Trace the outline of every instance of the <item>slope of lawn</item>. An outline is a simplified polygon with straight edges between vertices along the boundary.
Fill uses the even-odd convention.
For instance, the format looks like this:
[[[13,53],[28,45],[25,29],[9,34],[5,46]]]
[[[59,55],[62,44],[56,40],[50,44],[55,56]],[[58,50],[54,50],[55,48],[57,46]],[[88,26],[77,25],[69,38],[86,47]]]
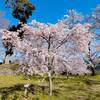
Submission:
[[[8,75],[6,76],[2,75],[4,76],[0,76],[0,100],[100,100],[100,75],[92,76],[72,76],[67,79],[66,76],[54,76],[53,79],[53,96],[50,97],[48,94],[49,91],[48,86],[48,78],[44,79],[46,80],[42,82],[43,77],[37,76],[32,76],[30,80],[26,80],[24,76],[14,76]],[[23,84],[27,84],[25,83],[29,83],[31,84],[28,90],[28,96],[24,95],[24,89]]]

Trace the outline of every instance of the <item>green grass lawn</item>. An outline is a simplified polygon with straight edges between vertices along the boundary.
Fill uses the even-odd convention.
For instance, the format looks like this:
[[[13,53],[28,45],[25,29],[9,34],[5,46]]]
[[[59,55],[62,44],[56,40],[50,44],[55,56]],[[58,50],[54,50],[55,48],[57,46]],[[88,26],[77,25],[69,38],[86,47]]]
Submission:
[[[50,97],[48,94],[49,90],[48,85],[48,79],[46,79],[43,83],[41,82],[42,78],[43,77],[37,76],[35,76],[30,79],[32,80],[24,80],[26,79],[22,76],[0,76],[0,100],[100,100],[100,75],[95,75],[97,76],[72,76],[67,79],[66,76],[54,76],[53,81],[53,96]],[[23,84],[25,84],[26,83],[30,83],[31,85],[28,91],[29,91],[28,96],[26,96],[24,95],[24,91]]]

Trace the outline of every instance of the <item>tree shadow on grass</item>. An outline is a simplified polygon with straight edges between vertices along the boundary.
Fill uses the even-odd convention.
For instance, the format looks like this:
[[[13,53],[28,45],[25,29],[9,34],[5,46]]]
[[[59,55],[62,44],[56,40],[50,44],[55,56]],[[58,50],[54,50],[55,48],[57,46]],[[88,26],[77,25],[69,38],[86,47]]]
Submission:
[[[15,98],[19,97],[17,96],[19,95],[15,93],[18,92],[23,92],[21,95],[23,97],[25,97],[24,92],[25,90],[24,85],[25,84],[18,84],[14,85],[10,87],[8,87],[0,88],[1,100],[9,100],[7,98],[9,97],[7,96],[14,94]],[[43,86],[31,84],[28,89],[28,93],[30,93],[34,95],[37,93],[42,93],[46,95],[48,95],[49,91],[48,92],[49,88],[48,86]],[[56,90],[53,90],[53,93],[56,97],[58,93]],[[18,99],[14,99],[12,100],[16,100]],[[27,95],[27,97],[28,97],[28,96]]]
[[[92,80],[86,79],[88,80],[84,80],[83,82],[88,85],[99,84],[100,84],[100,80]]]
[[[1,96],[1,100],[7,100],[8,95],[9,95],[17,91],[24,91],[24,87],[23,84],[19,84],[9,87],[0,88],[0,93],[2,97]]]

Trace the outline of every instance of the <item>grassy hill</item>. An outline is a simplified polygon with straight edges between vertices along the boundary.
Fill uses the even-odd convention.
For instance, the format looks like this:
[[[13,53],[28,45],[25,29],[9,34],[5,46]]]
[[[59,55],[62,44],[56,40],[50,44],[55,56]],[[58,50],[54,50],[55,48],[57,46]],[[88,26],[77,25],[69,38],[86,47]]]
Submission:
[[[15,73],[19,66],[17,65],[19,64],[1,64],[0,67],[0,75],[15,75]]]

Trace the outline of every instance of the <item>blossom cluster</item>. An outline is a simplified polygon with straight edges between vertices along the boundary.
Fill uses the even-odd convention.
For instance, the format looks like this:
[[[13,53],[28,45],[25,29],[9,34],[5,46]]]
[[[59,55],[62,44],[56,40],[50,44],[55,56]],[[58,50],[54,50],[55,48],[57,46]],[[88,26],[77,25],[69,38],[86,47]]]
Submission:
[[[68,27],[68,24],[64,23],[64,21],[60,21],[55,24],[46,24],[38,22],[35,20],[31,20],[33,21],[29,24],[31,25],[23,24],[22,28],[24,31],[24,38],[22,39],[21,40],[18,36],[19,33],[17,32],[11,32],[7,30],[3,30],[3,36],[2,38],[4,43],[7,44],[8,42],[12,44],[16,49],[19,52],[23,53],[24,57],[23,58],[20,62],[20,71],[26,74],[30,74],[31,75],[35,74],[39,74],[47,72],[52,69],[54,71],[60,72],[57,70],[64,70],[65,68],[71,70],[75,67],[73,66],[76,65],[85,66],[83,61],[81,60],[74,61],[71,57],[72,56],[78,53],[80,53],[87,52],[87,48],[88,44],[91,39],[92,36],[90,32],[89,31],[89,27],[90,29],[91,25],[87,23],[88,24],[76,24],[71,28]],[[69,59],[72,60],[70,63],[64,63],[69,61]],[[77,64],[77,62],[78,61],[81,63]],[[66,67],[61,67],[64,66]],[[82,69],[81,70],[82,72]]]

